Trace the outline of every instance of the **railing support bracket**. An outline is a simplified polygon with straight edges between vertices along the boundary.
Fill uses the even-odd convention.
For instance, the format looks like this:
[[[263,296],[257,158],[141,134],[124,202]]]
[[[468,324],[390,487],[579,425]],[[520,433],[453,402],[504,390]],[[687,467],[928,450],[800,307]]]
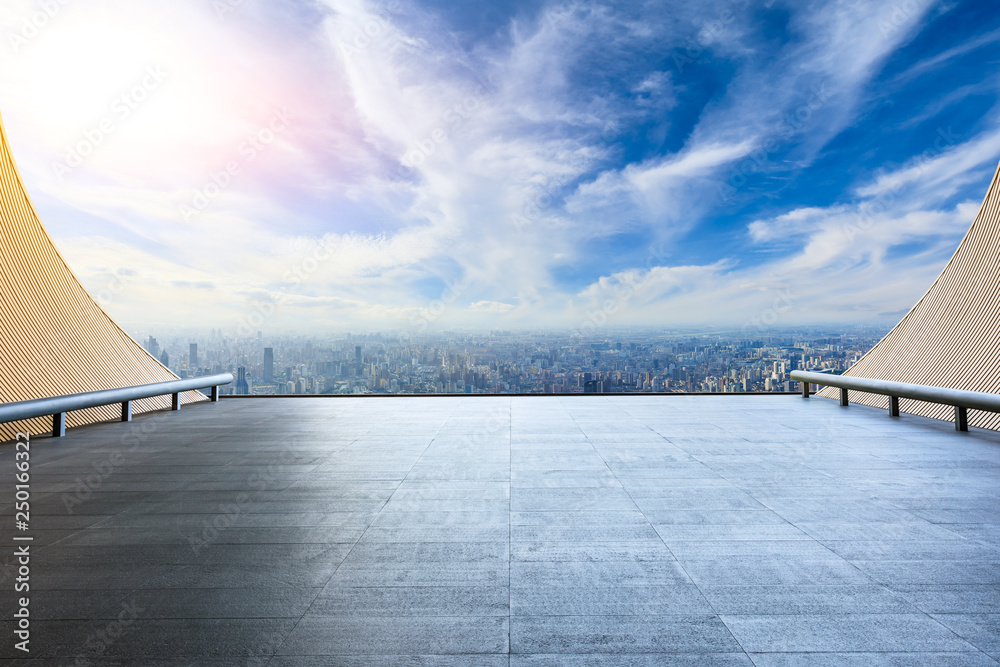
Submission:
[[[955,406],[955,427],[957,431],[968,431],[968,427],[967,408],[960,406]]]

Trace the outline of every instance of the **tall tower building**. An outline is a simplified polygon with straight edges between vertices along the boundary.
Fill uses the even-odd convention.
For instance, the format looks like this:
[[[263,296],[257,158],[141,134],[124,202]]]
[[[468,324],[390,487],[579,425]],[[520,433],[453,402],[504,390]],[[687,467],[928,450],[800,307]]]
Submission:
[[[191,343],[189,347],[189,369],[193,370],[197,367],[198,363],[198,347],[197,343]]]
[[[249,384],[246,378],[246,368],[241,366],[237,370],[237,378],[235,384],[235,394],[240,395],[247,395],[250,393]]]
[[[362,348],[360,345],[356,345],[358,346],[355,346],[355,358],[358,363],[362,360]]]
[[[152,356],[157,357],[159,353],[159,348],[158,341],[154,337],[150,335],[147,340],[146,345],[146,349]]]
[[[264,350],[263,379],[264,383],[273,383],[273,378],[274,361],[273,354],[273,348],[267,346]]]

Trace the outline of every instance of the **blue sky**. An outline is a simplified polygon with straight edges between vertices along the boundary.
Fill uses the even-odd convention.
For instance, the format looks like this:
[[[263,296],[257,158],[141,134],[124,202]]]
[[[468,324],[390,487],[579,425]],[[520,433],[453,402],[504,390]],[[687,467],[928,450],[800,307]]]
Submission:
[[[0,74],[0,111],[32,197],[70,266],[115,319],[135,329],[177,324],[239,331],[554,327],[589,332],[612,326],[746,326],[896,321],[929,287],[972,222],[1000,158],[997,94],[1000,89],[1000,13],[987,2],[922,0],[815,2],[760,1],[621,3],[193,0],[159,3],[148,0],[11,0],[0,12],[4,66]]]

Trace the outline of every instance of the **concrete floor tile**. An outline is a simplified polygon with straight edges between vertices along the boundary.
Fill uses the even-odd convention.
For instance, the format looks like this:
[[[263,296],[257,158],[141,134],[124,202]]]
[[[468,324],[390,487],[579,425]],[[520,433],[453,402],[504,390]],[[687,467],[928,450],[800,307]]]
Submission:
[[[331,656],[339,654],[368,654],[391,655],[429,654],[506,654],[508,650],[508,617],[475,617],[399,616],[377,617],[353,616],[320,616],[309,614],[302,619],[277,651],[277,655],[310,655]]]
[[[511,618],[511,654],[540,653],[607,653],[620,654],[643,653],[729,653],[740,651],[740,647],[717,617],[712,615],[672,616],[516,616]]]
[[[721,619],[747,653],[791,652],[975,652],[973,646],[939,623],[922,614],[784,615],[722,615]]]

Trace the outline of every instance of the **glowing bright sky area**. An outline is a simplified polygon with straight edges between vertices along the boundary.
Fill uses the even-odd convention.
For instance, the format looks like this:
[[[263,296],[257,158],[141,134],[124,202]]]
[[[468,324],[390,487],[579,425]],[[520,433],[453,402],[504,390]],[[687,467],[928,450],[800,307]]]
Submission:
[[[128,328],[174,324],[236,330],[253,312],[270,312],[259,327],[270,332],[390,329],[578,327],[592,317],[619,326],[744,325],[779,305],[776,326],[818,322],[894,322],[929,288],[971,223],[1000,158],[1000,10],[981,0],[613,2],[446,2],[334,0],[5,0],[0,8],[0,110],[22,175],[48,229],[73,270],[113,317]]]

